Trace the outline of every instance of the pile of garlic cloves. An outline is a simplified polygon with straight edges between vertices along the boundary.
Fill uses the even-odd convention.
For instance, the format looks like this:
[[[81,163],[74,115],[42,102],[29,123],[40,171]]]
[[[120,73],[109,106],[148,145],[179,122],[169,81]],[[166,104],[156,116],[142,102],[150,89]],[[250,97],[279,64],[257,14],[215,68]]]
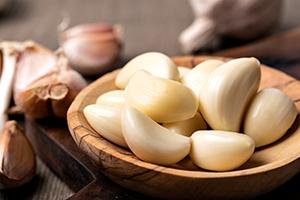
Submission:
[[[0,89],[2,94],[0,98],[0,189],[6,189],[20,186],[31,180],[35,173],[36,166],[35,153],[23,130],[16,121],[9,120],[8,113],[13,106],[16,110],[20,110],[22,114],[30,115],[34,119],[39,119],[52,117],[57,118],[65,118],[67,110],[77,94],[87,85],[86,80],[77,72],[70,67],[63,51],[54,52],[32,41],[28,40],[23,42],[9,41],[0,41]]]

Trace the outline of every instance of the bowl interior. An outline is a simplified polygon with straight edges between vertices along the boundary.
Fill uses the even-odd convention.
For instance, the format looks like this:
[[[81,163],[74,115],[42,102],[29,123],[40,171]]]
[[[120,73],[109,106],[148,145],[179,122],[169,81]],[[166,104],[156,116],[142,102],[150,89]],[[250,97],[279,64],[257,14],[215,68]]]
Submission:
[[[83,110],[85,106],[95,103],[97,97],[101,94],[111,90],[117,89],[114,84],[115,77],[119,71],[119,69],[105,75],[92,83],[80,92],[72,104],[68,112],[67,117],[69,128],[72,136],[77,144],[91,159],[97,165],[102,166],[112,165],[116,166],[121,163],[126,163],[126,167],[138,166],[144,169],[154,169],[165,173],[176,174],[180,173],[180,176],[191,176],[196,178],[223,177],[232,177],[250,175],[274,169],[287,165],[299,158],[300,152],[299,144],[300,144],[299,114],[300,108],[300,85],[299,81],[279,71],[264,65],[261,66],[262,73],[261,84],[260,88],[272,87],[280,89],[288,95],[295,102],[298,112],[297,118],[290,130],[278,141],[268,146],[256,149],[252,157],[243,165],[238,169],[228,172],[212,172],[201,169],[195,166],[188,157],[179,163],[166,167],[153,164],[141,161],[128,150],[115,145],[99,136],[89,125],[83,114]],[[174,57],[173,60],[179,66],[183,66],[191,68],[203,61],[209,59],[218,59],[227,61],[231,58],[209,57]],[[122,172],[115,169],[115,175]],[[133,174],[136,172],[128,172]]]

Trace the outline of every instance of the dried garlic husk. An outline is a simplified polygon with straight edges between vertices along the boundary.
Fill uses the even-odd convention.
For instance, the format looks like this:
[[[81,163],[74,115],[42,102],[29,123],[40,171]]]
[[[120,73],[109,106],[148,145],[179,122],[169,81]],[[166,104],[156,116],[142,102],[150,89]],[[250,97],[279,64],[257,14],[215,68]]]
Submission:
[[[81,74],[87,76],[93,76],[97,75],[102,74],[112,69],[116,64],[120,56],[122,50],[123,44],[123,40],[124,28],[120,25],[114,25],[99,23],[84,24],[78,25],[67,29],[68,23],[66,18],[58,27],[60,44],[64,51],[70,63],[71,67],[77,71]]]
[[[223,36],[241,40],[247,40],[254,39],[264,34],[274,27],[279,20],[281,7],[281,0],[213,0],[209,1],[205,0],[190,0],[190,4],[195,18],[192,24],[181,33],[179,37],[179,42],[184,53],[189,54],[199,50],[209,50],[214,49],[220,46],[221,38]]]
[[[1,136],[0,137],[0,189],[5,189],[14,188],[23,185],[31,180],[35,174],[36,168],[36,160],[34,151],[30,143],[26,137],[22,128],[14,121],[8,121],[5,125]]]
[[[31,41],[31,45],[26,47],[24,50],[19,52],[14,85],[14,101],[16,105],[21,107],[23,111],[35,118],[45,118],[53,115],[59,118],[65,118],[68,107],[80,90],[84,88],[87,84],[84,78],[77,72],[70,67],[65,56],[62,52],[57,56],[51,51]]]

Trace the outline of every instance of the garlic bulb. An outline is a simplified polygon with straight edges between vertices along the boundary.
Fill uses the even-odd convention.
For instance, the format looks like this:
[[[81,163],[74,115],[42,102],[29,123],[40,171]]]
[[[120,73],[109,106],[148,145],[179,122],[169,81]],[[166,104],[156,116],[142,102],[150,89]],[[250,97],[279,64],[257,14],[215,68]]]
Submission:
[[[67,30],[60,30],[59,36],[60,44],[64,51],[70,63],[71,67],[77,71],[81,74],[85,76],[93,76],[102,74],[112,69],[116,64],[120,56],[121,51],[123,46],[123,27],[119,25],[114,26],[107,24],[96,23],[94,24],[84,24],[78,25],[68,29],[63,28]]]
[[[254,39],[268,32],[279,21],[281,6],[281,0],[213,0],[209,1],[205,0],[189,0],[195,18],[192,24],[181,33],[179,37],[179,42],[184,53],[190,54],[198,50],[209,50],[217,48],[220,45],[221,37],[228,37],[240,40],[247,40]]]
[[[192,160],[197,166],[208,170],[219,171],[227,171],[235,169],[239,167],[247,161],[251,157],[253,153],[255,148],[255,144],[253,140],[248,136],[244,134],[233,132],[225,131],[209,130],[207,131],[198,131],[194,133],[191,137],[191,147],[190,156]]]
[[[292,125],[296,119],[297,113],[297,109],[294,103],[289,96],[284,93],[278,89],[274,88],[265,88],[258,92],[258,93],[251,102],[245,116],[244,125],[244,133],[251,137],[255,141],[256,147],[264,146],[272,143],[276,141],[281,138]]]
[[[146,71],[155,76],[168,79],[175,80],[175,81],[179,80],[179,71],[176,65],[171,59],[171,58],[162,53],[156,52],[149,52],[141,54],[135,57],[126,64],[121,70],[118,74],[115,81],[115,85],[120,89],[125,89],[126,86],[130,78],[136,71],[141,70],[141,69]]]
[[[169,165],[174,164],[178,162],[188,155],[190,148],[190,138],[173,132],[163,127],[154,121],[150,118],[144,113],[137,109],[131,106],[126,105],[122,112],[122,129],[125,140],[129,147],[136,156],[142,160],[153,163],[161,165]]]
[[[196,96],[191,89],[176,81],[164,78],[156,77],[147,72],[143,70],[139,70],[131,77],[125,90],[125,95],[126,103],[142,111],[143,112],[155,121],[163,123],[166,122],[172,122],[184,120],[191,118],[195,115],[198,109],[198,101]]]
[[[211,72],[203,84],[199,97],[199,110],[203,117],[212,129],[219,130],[239,132],[241,127],[242,121],[247,107],[257,91],[260,83],[261,72],[260,69],[260,64],[258,60],[254,58],[239,58],[227,62]]]
[[[6,122],[1,136],[0,137],[0,189],[5,189],[14,188],[22,185],[28,182],[32,179],[35,174],[36,168],[36,161],[35,154],[32,147],[30,143],[26,137],[22,128],[14,121]]]
[[[65,118],[68,107],[80,90],[84,88],[87,84],[84,78],[77,72],[71,69],[63,53],[56,55],[51,51],[31,41],[23,43],[25,49],[18,51],[18,58],[14,80],[14,86],[13,91],[14,103],[22,108],[23,111],[35,118],[46,118],[52,116],[60,118]]]

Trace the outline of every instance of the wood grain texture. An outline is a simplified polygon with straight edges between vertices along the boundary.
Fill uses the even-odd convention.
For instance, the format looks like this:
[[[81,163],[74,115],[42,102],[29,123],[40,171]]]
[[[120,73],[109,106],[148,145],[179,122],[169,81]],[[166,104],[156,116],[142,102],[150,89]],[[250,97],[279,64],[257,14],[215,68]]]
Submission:
[[[118,71],[117,70],[104,76],[92,83],[79,94],[69,109],[67,118],[70,132],[76,143],[90,158],[101,170],[105,175],[117,183],[131,190],[137,191],[150,196],[168,199],[223,198],[221,199],[243,198],[250,198],[270,191],[287,181],[299,172],[300,158],[299,160],[300,151],[298,147],[300,142],[300,138],[299,117],[286,135],[279,141],[267,147],[257,149],[249,161],[238,169],[230,172],[209,172],[201,169],[193,170],[187,170],[186,165],[187,161],[168,167],[161,166],[141,161],[126,149],[117,146],[104,139],[93,130],[86,121],[82,111],[86,105],[94,103],[97,97],[104,92],[115,89],[114,80]],[[293,99],[296,104],[299,113],[300,83],[295,79],[283,73],[263,65],[261,69],[262,71],[262,77],[261,88],[268,87],[275,87],[282,90]],[[227,58],[213,57],[193,57],[190,56],[173,58],[177,65],[183,66],[192,67],[207,59],[219,59],[227,61]]]

